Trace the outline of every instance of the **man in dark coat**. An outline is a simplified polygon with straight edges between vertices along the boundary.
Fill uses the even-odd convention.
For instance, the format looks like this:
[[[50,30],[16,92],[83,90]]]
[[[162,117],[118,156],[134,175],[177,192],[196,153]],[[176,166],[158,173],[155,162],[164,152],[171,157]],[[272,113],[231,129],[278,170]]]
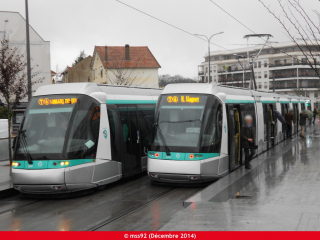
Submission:
[[[307,113],[304,111],[303,110],[300,114],[300,120],[301,132],[300,136],[301,138],[305,138],[304,133],[305,135],[306,120],[308,117]]]
[[[244,124],[241,128],[241,144],[244,149],[245,155],[245,168],[247,169],[251,169],[250,161],[253,156],[255,155],[256,143],[256,134],[254,126],[252,126],[252,120],[253,122],[252,116],[248,115],[246,116],[245,117],[245,126]]]
[[[296,125],[293,112],[295,111],[291,108],[290,108],[288,113],[285,114],[286,126],[286,132],[287,138],[291,138],[292,140],[292,123],[293,121],[294,125]]]
[[[318,113],[317,109],[315,108],[317,107],[314,107],[313,114],[313,124],[315,124],[316,117]]]

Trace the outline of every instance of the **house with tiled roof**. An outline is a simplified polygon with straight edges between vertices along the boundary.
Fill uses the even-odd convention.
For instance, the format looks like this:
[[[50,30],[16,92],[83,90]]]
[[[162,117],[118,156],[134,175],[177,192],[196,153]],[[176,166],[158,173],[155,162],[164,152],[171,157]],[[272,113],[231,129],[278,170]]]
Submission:
[[[138,86],[145,87],[158,87],[158,70],[161,66],[147,46],[129,46],[128,44],[124,46],[95,46],[94,53],[91,61],[92,77],[92,82],[116,85]]]

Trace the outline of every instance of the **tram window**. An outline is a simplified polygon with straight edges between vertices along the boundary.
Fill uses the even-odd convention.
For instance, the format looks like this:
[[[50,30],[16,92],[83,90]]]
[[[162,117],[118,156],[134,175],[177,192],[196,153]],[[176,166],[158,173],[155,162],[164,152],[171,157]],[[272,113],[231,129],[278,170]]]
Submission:
[[[153,133],[154,113],[155,105],[137,105],[138,113],[138,118],[140,133],[141,151],[143,156],[147,155],[148,148],[149,150],[150,148],[151,142],[153,138]]]
[[[121,121],[122,128],[123,134],[122,132],[123,138],[123,143],[124,141],[123,148],[124,148],[123,151],[125,153],[131,153],[131,138],[130,127],[129,123],[130,124],[128,116],[128,108],[125,106],[119,106],[120,117]]]
[[[300,103],[301,105],[301,110],[305,110],[305,104],[304,103]]]
[[[76,110],[72,126],[69,137],[68,145],[67,150],[67,155],[68,159],[91,158],[95,158],[96,154],[99,136],[100,116],[100,109],[98,103],[92,99],[83,96],[79,98],[80,104]]]
[[[253,104],[244,104],[244,115],[247,116],[245,115],[250,115],[253,119],[253,124],[251,125],[256,126],[256,120],[255,105]]]
[[[120,161],[120,157],[119,155],[121,151],[121,133],[122,135],[121,123],[118,110],[116,106],[117,105],[107,105],[108,116],[110,129],[111,148],[112,160],[119,161]]]
[[[222,129],[223,116],[221,103],[220,105],[218,101],[210,101],[212,105],[208,107],[206,111],[204,127],[201,145],[201,152],[212,152],[216,153],[220,152],[221,145]]]

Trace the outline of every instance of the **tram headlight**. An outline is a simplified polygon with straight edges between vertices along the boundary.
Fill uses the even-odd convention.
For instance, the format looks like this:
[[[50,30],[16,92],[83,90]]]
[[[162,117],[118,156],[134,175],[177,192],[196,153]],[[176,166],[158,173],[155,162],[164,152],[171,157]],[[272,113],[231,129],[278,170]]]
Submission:
[[[66,167],[68,164],[69,166],[69,162],[65,162]]]
[[[13,167],[17,167],[22,165],[21,164],[17,162],[13,162],[12,165]]]
[[[61,162],[60,165],[63,166],[66,164],[63,162]]]

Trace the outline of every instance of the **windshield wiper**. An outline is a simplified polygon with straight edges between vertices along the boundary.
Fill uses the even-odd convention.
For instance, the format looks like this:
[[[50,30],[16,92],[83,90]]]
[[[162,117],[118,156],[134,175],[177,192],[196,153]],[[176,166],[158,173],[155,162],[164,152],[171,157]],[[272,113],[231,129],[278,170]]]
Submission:
[[[28,150],[28,146],[26,140],[26,136],[25,134],[26,130],[21,130],[19,135],[19,139],[21,144],[26,156],[27,160],[29,164],[33,164],[33,162],[30,155]]]
[[[165,141],[165,139],[163,135],[162,131],[159,124],[158,123],[154,123],[154,125],[157,129],[160,137],[160,139],[165,149],[167,156],[171,156],[170,150],[169,149]]]

